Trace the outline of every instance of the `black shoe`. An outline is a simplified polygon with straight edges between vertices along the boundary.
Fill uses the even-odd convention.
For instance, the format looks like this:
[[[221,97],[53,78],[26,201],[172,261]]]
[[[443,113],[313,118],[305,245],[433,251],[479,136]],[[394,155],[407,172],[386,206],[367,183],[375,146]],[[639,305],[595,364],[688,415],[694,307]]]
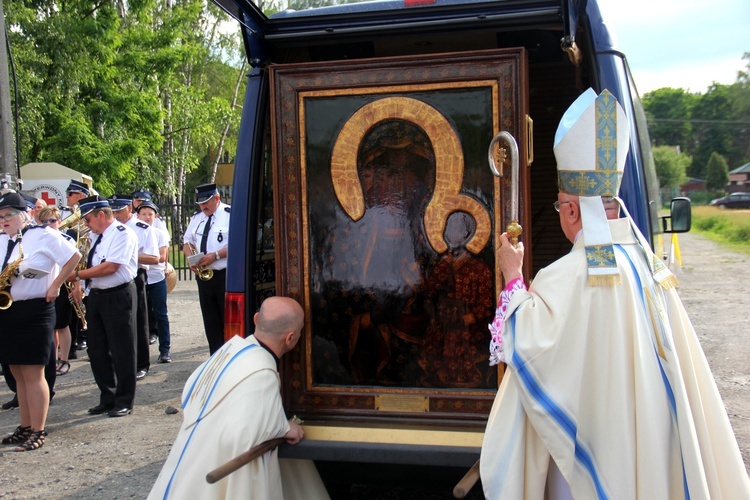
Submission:
[[[108,412],[113,409],[113,405],[106,405],[100,404],[96,406],[88,409],[88,413],[92,415],[100,415],[105,413]]]
[[[87,348],[87,343],[85,340],[78,342],[77,350],[86,350]]]
[[[152,345],[156,343],[158,339],[159,338],[155,335],[150,335],[149,342],[150,345]]]
[[[172,361],[169,351],[160,354],[158,361],[161,363],[171,363]]]
[[[72,350],[69,354],[68,360],[73,360],[78,359],[77,352],[76,350]]]
[[[14,395],[13,399],[3,404],[2,407],[3,410],[6,410],[19,407],[19,403],[18,400],[17,395]]]
[[[148,372],[149,371],[144,369],[142,370],[137,371],[136,376],[136,380],[139,381],[145,378]]]
[[[128,415],[132,413],[132,409],[130,408],[114,408],[116,409],[111,409],[108,413],[109,418],[110,417],[120,417]]]

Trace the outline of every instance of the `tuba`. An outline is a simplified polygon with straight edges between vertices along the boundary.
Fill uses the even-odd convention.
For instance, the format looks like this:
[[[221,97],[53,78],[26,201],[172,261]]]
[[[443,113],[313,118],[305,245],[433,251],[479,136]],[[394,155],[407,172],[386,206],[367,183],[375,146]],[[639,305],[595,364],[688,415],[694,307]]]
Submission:
[[[9,263],[0,273],[0,310],[6,310],[12,306],[13,299],[9,291],[6,289],[10,287],[11,279],[15,278],[18,274],[20,265],[23,259],[22,234],[19,229],[17,238],[17,242],[19,249],[19,257],[14,261]]]
[[[198,271],[198,277],[203,281],[207,281],[212,279],[214,273],[212,269],[205,268],[201,266],[195,266]],[[198,252],[196,247],[193,244],[189,243],[188,244],[192,253],[192,255],[196,255]]]

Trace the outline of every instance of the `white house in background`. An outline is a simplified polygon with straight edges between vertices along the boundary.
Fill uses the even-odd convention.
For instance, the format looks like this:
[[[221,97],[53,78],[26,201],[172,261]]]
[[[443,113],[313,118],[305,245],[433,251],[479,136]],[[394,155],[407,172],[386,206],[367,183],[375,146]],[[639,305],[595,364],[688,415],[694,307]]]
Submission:
[[[48,205],[55,205],[59,207],[67,206],[65,193],[71,179],[83,182],[91,188],[92,184],[92,177],[57,163],[53,162],[41,162],[39,163],[29,163],[21,167],[22,191],[37,198],[44,199]]]

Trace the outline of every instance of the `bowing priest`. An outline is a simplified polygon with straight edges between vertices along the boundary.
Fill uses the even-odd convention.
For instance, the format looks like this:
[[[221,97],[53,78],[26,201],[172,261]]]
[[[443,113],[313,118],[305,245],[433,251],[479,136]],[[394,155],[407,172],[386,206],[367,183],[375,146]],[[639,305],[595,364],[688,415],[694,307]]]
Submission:
[[[492,363],[506,361],[508,368],[498,391],[487,426],[479,464],[485,496],[490,499],[591,498],[750,498],[750,484],[726,411],[695,332],[675,289],[676,279],[654,254],[617,196],[629,145],[630,127],[621,106],[607,90],[598,95],[590,88],[566,111],[555,136],[554,151],[557,160],[559,192],[556,204],[563,232],[573,245],[571,252],[540,271],[529,288],[522,279],[523,244],[513,247],[503,234],[497,255],[506,285],[499,298],[496,316],[490,327],[493,338],[490,349]]]
[[[300,305],[291,298],[271,297],[264,301],[255,317],[256,333],[245,339],[235,336],[223,345],[189,377],[182,394],[183,422],[171,451],[148,498],[152,500],[189,498],[212,499],[327,499],[328,495],[313,463],[306,460],[283,460],[280,466],[276,450],[270,451],[213,484],[206,482],[206,475],[211,471],[263,442],[284,436],[289,444],[297,444],[305,434],[299,424],[286,418],[281,398],[278,365],[280,358],[295,347],[301,335],[304,314]]]

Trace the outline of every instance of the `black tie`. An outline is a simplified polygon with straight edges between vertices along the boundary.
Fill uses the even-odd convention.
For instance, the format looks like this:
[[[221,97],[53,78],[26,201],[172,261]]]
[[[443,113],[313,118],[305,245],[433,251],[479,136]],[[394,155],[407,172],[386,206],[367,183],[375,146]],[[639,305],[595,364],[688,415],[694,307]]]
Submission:
[[[211,223],[212,215],[209,215],[205,227],[201,240],[200,247],[200,251],[205,255],[207,252],[207,246],[208,234],[211,227]]]
[[[93,256],[96,248],[102,239],[102,235],[100,234],[95,241],[93,245],[90,249],[88,253],[87,260],[87,268],[91,268],[93,261]],[[85,282],[86,287],[88,288],[91,281],[91,279],[86,279]]]
[[[17,242],[9,237],[7,250],[5,258],[3,264],[2,269],[4,270],[8,264],[11,255],[16,243]]]

